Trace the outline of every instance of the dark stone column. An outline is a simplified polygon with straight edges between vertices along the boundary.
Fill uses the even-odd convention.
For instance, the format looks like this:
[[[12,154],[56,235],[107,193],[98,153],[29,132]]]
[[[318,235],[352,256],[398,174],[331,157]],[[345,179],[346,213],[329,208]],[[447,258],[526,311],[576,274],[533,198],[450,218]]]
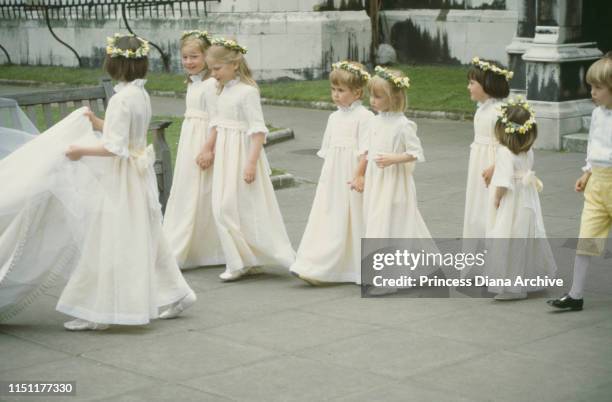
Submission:
[[[533,41],[522,57],[526,67],[526,95],[534,107],[540,128],[537,144],[538,148],[561,149],[563,136],[575,133],[582,130],[582,117],[591,113],[593,107],[585,80],[586,72],[591,63],[602,55],[594,42],[581,42],[582,0],[537,0],[535,35]]]
[[[506,48],[508,55],[508,68],[514,72],[514,76],[510,83],[510,87],[513,94],[518,94],[525,95],[526,89],[526,67],[522,57],[525,52],[532,42],[535,33],[536,19],[536,4],[534,0],[519,0],[517,9],[518,13],[517,30],[512,42]]]

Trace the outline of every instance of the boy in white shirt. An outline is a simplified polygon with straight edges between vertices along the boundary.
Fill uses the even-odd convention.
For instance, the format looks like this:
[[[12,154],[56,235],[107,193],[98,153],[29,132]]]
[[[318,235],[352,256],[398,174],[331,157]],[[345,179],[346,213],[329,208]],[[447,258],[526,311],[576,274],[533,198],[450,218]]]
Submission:
[[[557,299],[549,300],[548,304],[556,308],[580,311],[583,307],[583,291],[585,279],[591,256],[602,255],[606,239],[612,226],[612,52],[608,52],[605,56],[593,64],[587,72],[586,80],[591,86],[591,93],[593,100],[598,106],[592,113],[587,152],[586,165],[583,169],[584,173],[576,183],[575,188],[577,192],[584,192],[585,200],[581,220],[580,233],[574,268],[572,288],[569,293]]]

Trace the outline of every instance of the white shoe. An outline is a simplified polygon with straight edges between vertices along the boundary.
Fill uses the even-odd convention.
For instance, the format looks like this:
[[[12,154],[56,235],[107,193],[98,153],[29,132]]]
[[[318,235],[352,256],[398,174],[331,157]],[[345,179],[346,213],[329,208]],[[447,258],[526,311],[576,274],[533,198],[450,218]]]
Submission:
[[[243,276],[256,275],[264,273],[264,272],[261,266],[255,266],[251,267],[247,267],[233,272],[227,270],[218,276],[224,282],[228,282],[237,280]]]
[[[102,330],[106,330],[109,326],[108,324],[102,324],[89,321],[81,319],[76,319],[71,321],[64,323],[64,328],[70,331],[98,330],[98,331]]]
[[[519,300],[528,298],[527,297],[527,293],[523,292],[517,293],[504,292],[494,296],[494,299],[500,301]]]
[[[159,319],[170,319],[175,318],[180,315],[183,311],[193,305],[197,299],[195,293],[191,292],[190,293],[178,301],[172,304],[159,315]]]
[[[226,282],[234,281],[238,279],[243,276],[245,272],[243,270],[231,271],[227,271],[228,270],[225,271],[219,275],[219,279],[221,279],[221,281]]]

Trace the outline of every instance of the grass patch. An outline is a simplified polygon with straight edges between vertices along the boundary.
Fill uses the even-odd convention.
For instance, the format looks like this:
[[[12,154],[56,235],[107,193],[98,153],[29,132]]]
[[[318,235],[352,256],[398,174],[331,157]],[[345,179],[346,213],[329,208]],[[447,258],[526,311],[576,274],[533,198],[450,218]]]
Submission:
[[[415,66],[401,65],[397,67],[406,73],[411,78],[411,87],[408,92],[409,108],[419,110],[459,112],[474,112],[476,106],[469,98],[466,87],[467,83],[467,68],[451,66]],[[102,69],[94,69],[42,66],[0,66],[0,78],[12,80],[28,80],[53,84],[65,84],[73,86],[96,85],[104,75]],[[327,80],[315,80],[311,81],[286,81],[271,83],[261,83],[260,88],[263,97],[275,99],[284,99],[300,101],[331,101],[329,84]],[[148,76],[147,87],[149,91],[185,92],[184,76],[179,74],[151,73]],[[366,97],[365,104],[369,103]]]

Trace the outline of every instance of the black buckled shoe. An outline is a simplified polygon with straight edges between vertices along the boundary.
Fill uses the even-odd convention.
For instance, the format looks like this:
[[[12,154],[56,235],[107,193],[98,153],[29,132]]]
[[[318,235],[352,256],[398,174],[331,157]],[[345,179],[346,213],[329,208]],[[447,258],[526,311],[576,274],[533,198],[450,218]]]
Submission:
[[[579,311],[583,309],[583,299],[574,299],[567,294],[560,298],[548,300],[547,303],[552,306],[561,309],[569,309],[573,311]]]

